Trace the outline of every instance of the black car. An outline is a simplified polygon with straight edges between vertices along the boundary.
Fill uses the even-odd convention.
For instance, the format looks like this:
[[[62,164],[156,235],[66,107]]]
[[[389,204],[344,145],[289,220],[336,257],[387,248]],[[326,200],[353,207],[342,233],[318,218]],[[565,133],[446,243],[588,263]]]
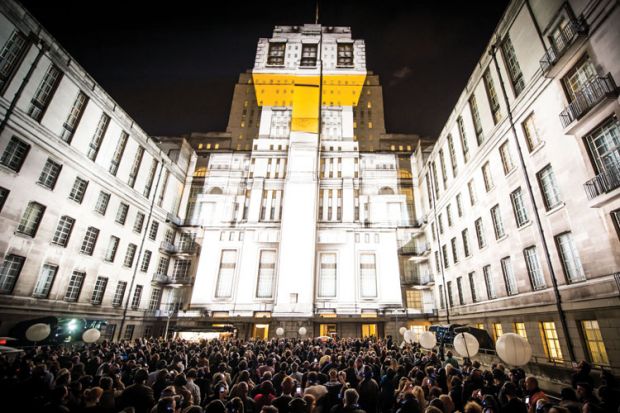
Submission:
[[[458,333],[465,332],[469,333],[476,337],[479,343],[480,349],[495,351],[495,345],[493,339],[486,330],[480,329],[466,325],[454,324],[448,325],[431,325],[428,330],[435,333],[438,345],[444,344],[445,345],[453,345],[454,338]]]

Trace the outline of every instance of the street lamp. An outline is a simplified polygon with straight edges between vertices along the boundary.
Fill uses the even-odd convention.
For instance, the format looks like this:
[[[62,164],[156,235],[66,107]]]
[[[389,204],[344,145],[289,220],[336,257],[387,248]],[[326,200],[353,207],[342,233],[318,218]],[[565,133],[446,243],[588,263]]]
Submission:
[[[166,309],[167,314],[166,327],[165,326],[164,340],[166,341],[167,339],[169,328],[171,316],[178,311],[178,307],[177,303],[170,302],[172,303],[166,303],[167,311]]]

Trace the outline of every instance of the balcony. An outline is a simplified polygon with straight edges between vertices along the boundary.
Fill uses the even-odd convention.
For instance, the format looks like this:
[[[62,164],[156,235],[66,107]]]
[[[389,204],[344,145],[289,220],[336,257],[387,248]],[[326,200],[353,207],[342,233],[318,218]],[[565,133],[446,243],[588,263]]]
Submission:
[[[607,98],[617,96],[617,88],[610,73],[605,76],[595,77],[583,86],[580,90],[575,93],[575,98],[560,114],[560,119],[564,128],[568,127],[573,122],[581,118],[591,110],[596,105]]]
[[[549,73],[581,35],[582,36],[587,33],[587,28],[584,23],[572,20],[560,31],[558,39],[548,48],[543,56],[540,60],[540,66],[544,74],[550,75],[550,77],[555,76],[555,73]]]
[[[192,254],[196,253],[197,249],[197,244],[194,242],[190,242],[182,243],[175,245],[171,243],[166,241],[162,241],[160,245],[160,251],[169,254]]]
[[[601,195],[607,194],[620,187],[620,164],[615,163],[607,166],[605,171],[604,171],[585,183],[584,186],[588,199],[591,200]]]
[[[152,282],[161,284],[166,285],[191,285],[192,281],[191,277],[187,276],[182,277],[178,276],[171,276],[164,274],[158,273],[153,274]]]
[[[428,255],[430,252],[430,245],[427,243],[423,243],[417,244],[409,243],[399,248],[399,255],[414,256],[420,257]]]
[[[171,213],[168,213],[167,215],[166,222],[171,223],[176,226],[181,226],[183,222],[183,220],[177,216]]]
[[[429,286],[434,284],[434,276],[430,273],[421,273],[423,274],[412,272],[414,273],[405,273],[401,278],[401,282],[406,285],[425,286]]]
[[[167,215],[166,222],[170,223],[178,227],[196,227],[201,225],[201,221],[197,217],[191,218],[187,218],[183,219],[173,214],[169,213]]]

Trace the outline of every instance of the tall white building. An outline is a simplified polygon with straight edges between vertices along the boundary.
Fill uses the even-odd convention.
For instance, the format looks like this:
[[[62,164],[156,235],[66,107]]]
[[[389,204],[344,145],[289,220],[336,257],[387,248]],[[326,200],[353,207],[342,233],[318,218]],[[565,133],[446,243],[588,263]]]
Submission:
[[[434,312],[426,256],[416,246],[414,235],[422,233],[416,220],[409,154],[360,152],[356,135],[357,121],[354,116],[366,83],[365,47],[363,41],[352,39],[350,29],[307,24],[303,26],[276,26],[272,38],[259,40],[254,68],[248,82],[253,86],[256,103],[260,110],[258,131],[252,142],[251,152],[212,152],[195,176],[186,222],[194,226],[197,242],[202,245],[188,313],[178,328],[197,326],[206,321],[215,324],[231,323],[247,337],[270,337],[282,326],[286,336],[297,336],[300,327],[305,327],[308,335],[370,336],[396,332],[396,319],[406,317],[407,293],[411,302],[416,302],[411,312],[423,320]],[[400,280],[406,278],[418,287],[403,295]],[[373,104],[366,98],[368,111],[369,115]]]

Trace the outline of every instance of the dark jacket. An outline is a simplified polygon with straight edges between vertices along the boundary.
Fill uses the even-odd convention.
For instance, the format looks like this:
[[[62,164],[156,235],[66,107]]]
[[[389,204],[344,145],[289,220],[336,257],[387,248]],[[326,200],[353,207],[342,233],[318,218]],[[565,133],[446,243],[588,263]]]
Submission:
[[[133,384],[124,390],[120,397],[120,404],[119,408],[123,408],[131,406],[135,408],[135,413],[148,413],[155,403],[153,392],[151,388],[143,384]]]

